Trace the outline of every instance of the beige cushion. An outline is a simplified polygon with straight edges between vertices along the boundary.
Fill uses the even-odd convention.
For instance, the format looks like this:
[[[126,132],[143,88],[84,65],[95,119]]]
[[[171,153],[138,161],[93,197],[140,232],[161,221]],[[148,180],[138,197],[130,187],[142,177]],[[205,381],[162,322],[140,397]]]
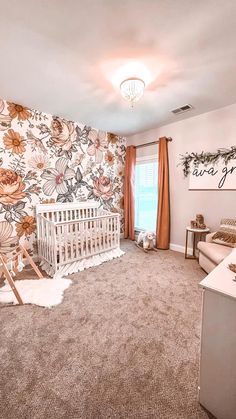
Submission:
[[[220,227],[218,231],[213,235],[212,240],[215,243],[227,246],[234,247],[235,247],[236,243],[236,220],[234,219],[223,219],[222,218]]]
[[[201,242],[198,243],[198,248],[200,252],[201,252],[212,261],[216,264],[217,264],[221,263],[223,259],[231,253],[232,249],[232,248],[225,246],[213,243]]]
[[[217,239],[215,235],[215,238],[214,235],[212,239],[213,243],[215,243],[221,245],[222,245],[233,248],[236,247],[235,243],[232,243],[226,242],[222,239]],[[215,234],[222,234],[222,232],[218,232]],[[227,241],[227,238],[226,239]]]

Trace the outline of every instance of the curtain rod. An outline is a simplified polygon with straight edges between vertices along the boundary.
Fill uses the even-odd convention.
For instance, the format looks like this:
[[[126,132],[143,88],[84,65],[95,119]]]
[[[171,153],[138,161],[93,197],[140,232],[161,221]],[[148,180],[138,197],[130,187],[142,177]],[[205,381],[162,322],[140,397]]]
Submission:
[[[141,144],[134,147],[136,148],[139,148],[148,146],[156,144],[160,143],[159,142],[159,140],[155,140],[157,141],[153,141],[148,143]],[[169,137],[168,136],[167,141],[171,142],[173,140],[171,139],[173,138]]]

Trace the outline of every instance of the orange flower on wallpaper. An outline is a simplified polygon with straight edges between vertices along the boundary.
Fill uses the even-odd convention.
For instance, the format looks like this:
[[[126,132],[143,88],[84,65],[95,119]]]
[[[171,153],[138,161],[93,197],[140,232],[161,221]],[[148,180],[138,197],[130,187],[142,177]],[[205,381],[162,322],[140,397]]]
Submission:
[[[32,216],[24,216],[20,221],[20,223],[16,223],[16,231],[18,236],[20,237],[24,235],[29,235],[33,233],[36,229],[36,221],[34,217]]]
[[[8,101],[8,108],[9,114],[11,118],[17,118],[22,121],[29,119],[31,117],[31,113],[28,108],[22,106],[14,103],[9,103]]]
[[[23,192],[25,185],[22,181],[22,178],[14,172],[13,171],[8,169],[0,168],[0,203],[7,205],[13,205],[15,204],[26,196],[25,192]]]
[[[113,154],[113,153],[110,152],[110,151],[107,151],[106,155],[105,153],[105,159],[106,163],[107,163],[111,166],[114,164],[115,158]]]
[[[107,139],[109,143],[114,144],[118,141],[118,136],[112,133],[107,133]]]
[[[9,129],[7,133],[4,135],[3,140],[4,144],[6,149],[10,150],[14,153],[19,154],[23,154],[21,153],[25,152],[25,141],[23,137],[18,133],[13,130],[14,129]]]

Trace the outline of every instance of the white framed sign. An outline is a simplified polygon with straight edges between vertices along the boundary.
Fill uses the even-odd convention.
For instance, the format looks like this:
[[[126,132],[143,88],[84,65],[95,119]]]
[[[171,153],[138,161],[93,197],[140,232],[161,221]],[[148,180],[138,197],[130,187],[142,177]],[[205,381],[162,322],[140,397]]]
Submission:
[[[190,173],[189,190],[236,190],[236,159],[231,159],[226,166],[221,158],[218,163],[214,165],[211,162],[209,165],[201,164],[197,167],[191,166]]]

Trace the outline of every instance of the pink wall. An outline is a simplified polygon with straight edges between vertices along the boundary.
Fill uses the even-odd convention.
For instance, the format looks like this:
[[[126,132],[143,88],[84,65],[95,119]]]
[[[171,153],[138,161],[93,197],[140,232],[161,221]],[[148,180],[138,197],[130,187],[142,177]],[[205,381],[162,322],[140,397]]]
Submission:
[[[234,104],[217,110],[142,133],[127,137],[127,145],[138,144],[155,140],[162,136],[172,137],[173,141],[169,145],[170,175],[171,215],[171,243],[176,245],[183,246],[185,241],[185,227],[189,224],[189,220],[193,219],[196,213],[202,213],[205,217],[205,221],[212,231],[216,229],[222,217],[227,217],[236,218],[236,191],[188,191],[189,178],[184,178],[181,166],[177,166],[179,162],[179,155],[188,152],[214,151],[218,148],[228,148],[233,145],[236,145],[236,104]],[[153,155],[156,151],[155,145],[141,149],[144,155]]]

